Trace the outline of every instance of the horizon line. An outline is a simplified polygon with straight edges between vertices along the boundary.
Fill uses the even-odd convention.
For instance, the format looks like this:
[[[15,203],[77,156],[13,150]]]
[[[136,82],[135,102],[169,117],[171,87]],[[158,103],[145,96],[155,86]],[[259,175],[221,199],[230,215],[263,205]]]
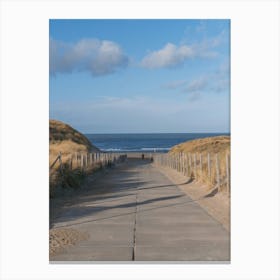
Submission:
[[[97,132],[81,132],[84,134],[232,134],[229,132],[101,132],[95,133]]]

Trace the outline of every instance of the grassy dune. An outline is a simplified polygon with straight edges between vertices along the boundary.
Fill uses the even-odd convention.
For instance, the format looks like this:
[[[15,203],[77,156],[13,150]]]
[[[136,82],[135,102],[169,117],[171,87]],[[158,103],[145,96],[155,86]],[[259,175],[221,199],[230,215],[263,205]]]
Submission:
[[[62,154],[62,159],[64,162],[68,160],[70,156],[76,152],[82,153],[91,152],[89,151],[95,152],[99,152],[99,149],[92,145],[88,139],[82,134],[73,128],[69,125],[57,120],[49,120],[49,128],[50,132],[49,137],[49,157],[50,165],[54,161],[59,153],[60,151]]]
[[[62,156],[63,170],[63,175],[62,177],[59,171],[59,167],[60,165],[58,161],[56,163],[50,171],[50,196],[53,197],[55,196],[55,192],[59,187],[68,187],[75,188],[79,187],[85,176],[84,172],[79,169],[72,170],[67,163],[71,156],[71,155],[75,153],[100,152],[99,149],[92,145],[88,139],[82,134],[70,126],[60,121],[54,120],[50,120],[49,123],[50,134],[49,135],[49,165],[51,166],[61,151]]]
[[[50,134],[49,137],[50,142],[53,143],[59,142],[67,140],[80,144],[81,144],[85,145],[89,150],[92,146],[92,145],[88,139],[82,134],[73,128],[69,125],[57,120],[50,120],[49,123]]]
[[[210,137],[198,139],[193,140],[182,143],[175,146],[170,150],[170,153],[182,152],[191,153],[214,153],[229,152],[230,148],[230,137],[228,136],[217,136],[215,137]]]
[[[230,154],[230,136],[219,136],[213,137],[203,138],[185,142],[177,145],[172,148],[169,153],[174,154],[183,152],[184,153],[197,154],[197,160],[199,165],[199,161],[200,153],[202,156],[202,174],[199,167],[197,170],[199,180],[205,182],[209,187],[213,187],[217,183],[216,176],[216,155],[217,153],[219,158],[220,164],[221,188],[224,191],[226,187],[226,156]],[[211,157],[211,177],[208,176],[208,164],[207,159],[209,153]]]

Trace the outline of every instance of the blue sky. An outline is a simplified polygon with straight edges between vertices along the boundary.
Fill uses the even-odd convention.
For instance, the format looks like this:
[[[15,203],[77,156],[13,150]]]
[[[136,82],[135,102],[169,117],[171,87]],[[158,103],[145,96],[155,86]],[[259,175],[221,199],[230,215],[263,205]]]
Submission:
[[[229,132],[230,128],[230,20],[50,20],[50,77],[49,81],[50,99],[50,118],[64,121],[84,133],[156,133],[175,132]]]

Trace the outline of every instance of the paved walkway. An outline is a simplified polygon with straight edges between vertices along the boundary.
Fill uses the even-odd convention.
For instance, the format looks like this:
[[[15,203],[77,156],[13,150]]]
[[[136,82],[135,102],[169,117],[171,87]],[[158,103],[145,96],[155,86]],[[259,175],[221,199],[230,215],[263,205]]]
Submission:
[[[230,261],[230,244],[229,233],[203,209],[147,161],[129,159],[128,163],[110,170],[105,176],[96,180],[93,185],[93,189],[78,197],[73,205],[66,208],[54,223],[54,228],[67,227],[90,233],[88,239],[66,249],[58,255],[52,257],[50,261]]]

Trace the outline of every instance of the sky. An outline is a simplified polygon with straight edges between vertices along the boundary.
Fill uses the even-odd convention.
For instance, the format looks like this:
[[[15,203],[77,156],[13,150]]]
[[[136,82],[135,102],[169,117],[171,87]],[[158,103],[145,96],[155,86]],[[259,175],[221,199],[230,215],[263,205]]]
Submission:
[[[84,133],[176,133],[215,132],[230,133],[230,20],[96,20],[74,20],[49,20],[49,65],[50,119],[56,119],[67,123]]]

